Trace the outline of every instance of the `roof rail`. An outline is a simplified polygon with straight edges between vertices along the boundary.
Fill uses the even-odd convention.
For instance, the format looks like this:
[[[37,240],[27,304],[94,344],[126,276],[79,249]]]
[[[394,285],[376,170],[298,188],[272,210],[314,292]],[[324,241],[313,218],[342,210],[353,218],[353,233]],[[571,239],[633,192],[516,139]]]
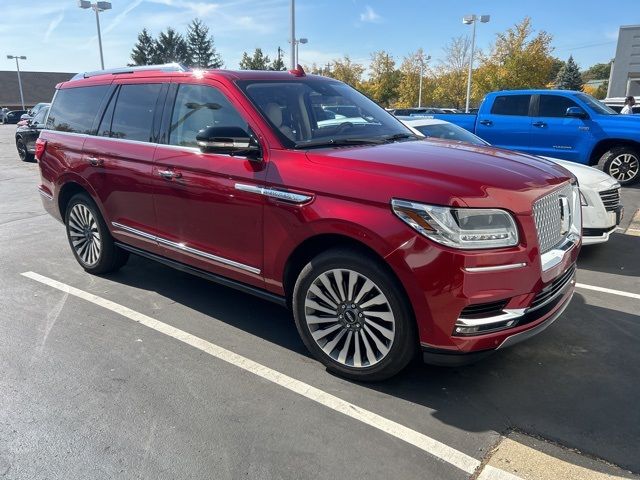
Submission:
[[[112,75],[125,74],[143,71],[183,72],[189,71],[189,68],[179,63],[166,63],[168,64],[136,66],[123,67],[79,73],[70,79],[73,80],[77,80],[85,78],[89,78],[94,76],[112,74]]]

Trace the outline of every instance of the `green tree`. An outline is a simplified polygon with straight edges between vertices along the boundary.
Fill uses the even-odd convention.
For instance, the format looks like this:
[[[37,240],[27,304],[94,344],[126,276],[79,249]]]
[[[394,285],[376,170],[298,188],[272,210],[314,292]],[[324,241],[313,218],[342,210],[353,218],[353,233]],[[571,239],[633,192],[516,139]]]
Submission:
[[[269,66],[269,70],[279,71],[283,71],[287,69],[285,64],[283,60],[283,51],[279,46],[277,50],[277,55],[276,57]]]
[[[475,91],[474,98],[482,97],[486,92],[496,90],[511,89],[543,88],[548,85],[551,72],[554,66],[554,58],[551,54],[552,49],[551,44],[552,36],[542,30],[535,34],[529,17],[525,17],[522,21],[503,33],[497,34],[495,44],[488,55],[480,55],[481,61],[474,78]]]
[[[553,57],[552,63],[552,67],[549,73],[549,77],[547,83],[549,86],[553,86],[560,70],[562,68],[565,66],[566,62],[558,58]]]
[[[468,67],[468,62],[470,55],[470,41],[468,37],[460,36],[451,39],[443,48],[445,55],[435,69],[436,78],[435,85],[432,90],[433,102],[438,106],[460,108],[464,106],[466,101],[466,87]]]
[[[245,51],[239,65],[240,69],[247,70],[268,70],[270,61],[268,55],[264,55],[261,48],[256,48],[253,55],[249,56]]]
[[[223,67],[222,59],[215,49],[213,37],[209,33],[209,29],[200,19],[194,19],[188,27],[187,32],[186,39],[188,54],[191,61],[189,66],[200,68],[213,69]]]
[[[422,69],[423,80],[422,85],[422,105],[430,103],[432,87],[430,80],[427,76],[427,59],[422,49],[419,49],[415,52],[410,54],[403,59],[399,69],[401,77],[398,86],[398,100],[395,106],[403,108],[413,107],[418,105],[420,81],[420,74]]]
[[[161,32],[158,38],[155,42],[154,50],[153,63],[160,64],[164,63],[177,62],[186,65],[193,64],[189,55],[187,44],[181,34],[177,33],[173,28],[169,27],[165,32]]]
[[[137,42],[133,48],[130,56],[133,62],[131,65],[149,65],[153,63],[155,51],[155,44],[154,40],[145,27],[139,34]]]
[[[337,59],[332,62],[331,68],[325,69],[325,74],[330,77],[338,80],[350,85],[355,88],[359,88],[361,84],[363,75],[365,70],[364,66],[358,63],[352,61],[348,55],[346,55],[341,59]]]
[[[581,74],[583,82],[587,82],[593,80],[608,80],[610,76],[611,66],[611,62],[607,63],[599,63],[595,64]]]
[[[398,88],[401,76],[399,71],[395,70],[395,60],[386,51],[376,51],[371,56],[371,62],[369,67],[370,75],[369,80],[362,85],[363,89],[377,102],[384,107],[388,107],[397,100],[398,94]]]
[[[584,83],[578,66],[571,55],[565,65],[558,73],[555,84],[555,87],[559,89],[581,91]]]

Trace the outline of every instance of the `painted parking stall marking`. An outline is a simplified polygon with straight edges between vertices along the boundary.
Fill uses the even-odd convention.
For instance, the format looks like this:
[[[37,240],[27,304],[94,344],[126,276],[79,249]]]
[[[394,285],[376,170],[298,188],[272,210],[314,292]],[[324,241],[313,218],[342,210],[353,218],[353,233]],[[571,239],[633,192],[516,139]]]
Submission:
[[[456,449],[423,434],[314,387],[189,333],[117,303],[44,276],[34,272],[23,272],[23,276],[112,311],[131,320],[189,345],[217,358],[307,398],[326,407],[341,413],[395,437],[471,475],[482,467],[480,460],[474,458]],[[508,478],[513,480],[519,478],[501,470],[494,468],[483,472],[482,478],[494,480]]]
[[[612,289],[590,285],[580,283],[576,283],[576,287],[578,288],[595,291],[626,297],[640,300],[640,294]]]

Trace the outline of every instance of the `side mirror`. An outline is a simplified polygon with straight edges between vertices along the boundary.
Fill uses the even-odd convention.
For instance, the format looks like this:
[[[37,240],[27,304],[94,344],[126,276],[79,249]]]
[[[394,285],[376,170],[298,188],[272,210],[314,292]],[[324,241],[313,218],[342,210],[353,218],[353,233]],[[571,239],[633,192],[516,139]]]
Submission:
[[[22,114],[20,118],[20,120],[28,120],[32,118],[29,114]]]
[[[242,128],[234,126],[228,127],[208,127],[199,131],[196,137],[196,141],[202,152],[206,153],[235,154],[244,154],[248,156],[253,154],[253,156],[260,151],[260,147],[256,139]]]
[[[566,112],[565,116],[568,117],[575,118],[579,118],[583,119],[588,118],[587,114],[582,108],[578,107],[569,107]]]

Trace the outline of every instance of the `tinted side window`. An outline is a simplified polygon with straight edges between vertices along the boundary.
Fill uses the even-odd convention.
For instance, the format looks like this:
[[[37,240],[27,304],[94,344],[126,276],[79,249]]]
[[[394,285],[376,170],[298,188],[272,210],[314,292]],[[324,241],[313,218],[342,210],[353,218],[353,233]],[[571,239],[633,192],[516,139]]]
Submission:
[[[113,118],[111,126],[111,137],[123,139],[149,142],[151,140],[154,111],[157,99],[162,86],[161,84],[136,84],[132,85],[121,85],[113,113]],[[100,125],[100,134],[105,126]]]
[[[578,105],[572,100],[564,96],[552,95],[541,95],[539,101],[539,111],[538,116],[545,117],[565,117],[567,109],[571,107],[577,107]]]
[[[199,131],[210,126],[236,126],[248,131],[248,125],[234,107],[218,89],[209,86],[182,84],[178,89],[169,130],[169,144],[182,146],[197,147],[196,136]]]
[[[32,124],[41,124],[45,121],[44,120],[47,110],[46,108],[43,108],[39,110],[39,111],[33,118],[31,121]]]
[[[47,121],[46,128],[61,131],[88,134],[92,134],[91,130],[94,120],[104,96],[109,89],[108,85],[95,86],[74,88],[70,88],[58,90]]]
[[[494,101],[491,111],[492,114],[519,116],[528,116],[529,106],[531,95],[505,95],[503,96],[497,96]]]

